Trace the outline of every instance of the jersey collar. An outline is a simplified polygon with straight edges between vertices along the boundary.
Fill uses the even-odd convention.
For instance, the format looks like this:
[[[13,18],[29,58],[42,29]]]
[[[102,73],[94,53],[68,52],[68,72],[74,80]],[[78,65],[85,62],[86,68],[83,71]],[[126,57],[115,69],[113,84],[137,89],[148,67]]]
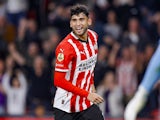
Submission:
[[[87,41],[82,40],[77,37],[72,30],[71,34],[74,38],[82,42],[88,43],[88,39],[87,37]]]

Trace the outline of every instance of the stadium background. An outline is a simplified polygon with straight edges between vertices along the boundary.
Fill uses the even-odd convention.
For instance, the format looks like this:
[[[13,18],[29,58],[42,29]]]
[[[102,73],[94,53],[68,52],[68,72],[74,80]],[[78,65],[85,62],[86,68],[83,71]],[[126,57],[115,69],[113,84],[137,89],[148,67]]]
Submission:
[[[70,32],[69,23],[70,16],[69,11],[70,6],[77,3],[82,3],[88,5],[90,10],[90,16],[94,23],[89,27],[97,32],[99,36],[99,51],[98,60],[95,71],[95,85],[98,93],[104,97],[105,101],[100,107],[107,120],[116,120],[123,119],[123,115],[124,109],[129,100],[132,98],[142,78],[148,63],[156,47],[160,33],[160,0],[0,0],[0,113],[1,119],[18,119],[16,117],[20,117],[20,119],[30,119],[43,118],[47,120],[53,119],[52,101],[54,96],[55,88],[53,84],[53,71],[55,58],[54,53],[55,48],[60,41]],[[25,99],[22,105],[24,112],[18,115],[8,111],[8,109],[12,109],[13,105],[8,107],[9,103],[8,99],[10,91],[12,80],[16,77],[20,81],[21,78],[17,77],[20,74],[25,77],[25,83],[23,88],[18,91],[26,91],[21,99]],[[140,113],[138,117],[145,120],[150,119],[157,119],[160,117],[159,108],[160,103],[159,84],[157,83],[154,88],[144,109]],[[4,84],[6,74],[9,76],[11,83],[9,83],[10,88],[6,88]],[[16,100],[17,108],[15,106],[15,112],[18,108],[19,104]]]

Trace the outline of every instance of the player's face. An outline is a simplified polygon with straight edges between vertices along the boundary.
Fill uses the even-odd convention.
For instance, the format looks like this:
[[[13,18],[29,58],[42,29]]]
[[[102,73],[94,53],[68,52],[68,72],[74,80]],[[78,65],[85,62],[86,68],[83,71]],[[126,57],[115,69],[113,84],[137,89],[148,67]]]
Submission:
[[[84,35],[87,33],[88,26],[91,25],[91,19],[87,17],[84,13],[81,13],[77,15],[73,15],[71,18],[70,22],[70,26],[75,34],[79,36],[83,36]]]

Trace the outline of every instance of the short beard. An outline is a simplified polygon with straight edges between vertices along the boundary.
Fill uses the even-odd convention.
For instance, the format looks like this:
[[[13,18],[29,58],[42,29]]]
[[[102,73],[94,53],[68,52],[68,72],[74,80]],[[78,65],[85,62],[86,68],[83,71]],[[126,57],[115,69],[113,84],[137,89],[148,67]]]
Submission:
[[[71,31],[75,32],[73,33],[77,35],[78,36],[83,36],[86,32],[88,28],[87,26],[84,30],[85,31],[81,34],[76,34],[77,33],[73,30]]]

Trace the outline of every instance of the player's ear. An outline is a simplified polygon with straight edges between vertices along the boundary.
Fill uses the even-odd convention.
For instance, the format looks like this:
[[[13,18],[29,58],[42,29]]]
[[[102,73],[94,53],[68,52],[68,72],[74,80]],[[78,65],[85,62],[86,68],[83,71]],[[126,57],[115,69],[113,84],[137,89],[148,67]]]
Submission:
[[[88,24],[89,26],[92,25],[92,19],[90,18],[88,18]]]

